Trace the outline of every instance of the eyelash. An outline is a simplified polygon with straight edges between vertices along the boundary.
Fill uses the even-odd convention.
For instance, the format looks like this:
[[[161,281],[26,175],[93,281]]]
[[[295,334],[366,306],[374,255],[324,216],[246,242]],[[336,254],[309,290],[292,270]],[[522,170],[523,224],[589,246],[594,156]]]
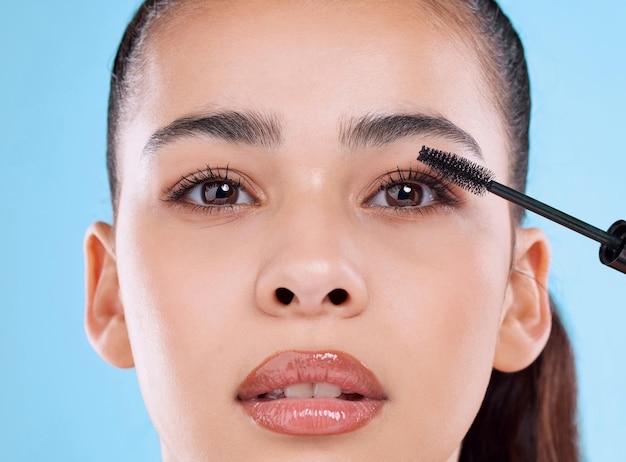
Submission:
[[[211,168],[208,164],[204,170],[198,170],[191,174],[182,177],[177,184],[170,188],[164,190],[165,197],[164,201],[179,206],[188,208],[193,212],[216,213],[228,212],[241,206],[241,204],[203,205],[193,203],[185,200],[186,196],[190,194],[194,188],[205,183],[218,182],[222,182],[230,186],[243,192],[247,191],[242,185],[242,178],[238,176],[234,179],[229,176],[230,172],[228,166],[225,168]]]
[[[413,214],[423,215],[439,211],[443,208],[451,208],[460,202],[459,198],[452,192],[445,179],[430,173],[429,174],[410,168],[404,171],[398,167],[396,170],[387,172],[384,177],[380,178],[377,192],[385,191],[395,186],[408,185],[424,185],[433,191],[438,199],[432,204],[421,206],[384,206],[370,205],[371,208],[380,209],[380,213]],[[227,168],[212,168],[208,164],[204,170],[198,170],[191,174],[184,176],[172,187],[164,190],[165,197],[164,201],[180,207],[188,208],[191,212],[210,213],[219,213],[230,212],[247,204],[202,205],[187,201],[186,197],[191,193],[193,189],[205,183],[222,182],[247,194],[246,190],[242,185],[242,178],[237,173],[234,179],[229,176],[232,172]],[[371,201],[376,194],[368,196],[367,202]]]
[[[371,206],[380,208],[382,212],[392,211],[401,214],[417,214],[424,215],[428,213],[436,212],[442,209],[449,209],[460,203],[459,197],[454,194],[448,184],[447,180],[434,173],[426,173],[410,168],[407,170],[403,170],[398,167],[395,171],[389,171],[384,178],[380,179],[380,184],[377,192],[385,191],[395,186],[408,185],[424,185],[433,191],[436,195],[437,199],[433,204],[422,206],[407,207],[391,206],[384,207],[376,206]]]

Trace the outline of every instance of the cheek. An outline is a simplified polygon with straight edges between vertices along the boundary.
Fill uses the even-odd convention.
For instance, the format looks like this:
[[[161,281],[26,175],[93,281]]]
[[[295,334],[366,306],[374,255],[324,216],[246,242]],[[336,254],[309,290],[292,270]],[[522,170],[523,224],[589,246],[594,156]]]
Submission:
[[[236,248],[216,240],[207,240],[206,232],[191,233],[160,226],[149,220],[150,224],[120,220],[118,228],[118,262],[121,290],[139,381],[147,408],[160,435],[171,440],[168,446],[185,448],[198,447],[197,431],[210,431],[211,422],[215,422],[215,431],[228,425],[228,416],[236,415],[234,407],[235,390],[230,388],[239,381],[232,358],[245,355],[242,321],[253,302],[241,289],[247,284],[241,279],[250,277]],[[136,230],[152,230],[144,234]]]
[[[390,244],[384,251],[389,265],[381,266],[377,279],[382,282],[379,295],[381,310],[379,326],[388,335],[380,340],[386,345],[393,344],[395,360],[390,359],[387,372],[391,382],[399,384],[394,401],[403,404],[390,408],[390,417],[407,423],[400,432],[410,439],[412,434],[416,445],[427,445],[430,435],[424,434],[424,428],[431,428],[444,441],[458,441],[466,432],[481,404],[490,377],[508,276],[510,246],[506,236],[491,235],[483,229],[455,226],[447,231],[427,235],[428,245],[407,235],[403,245],[395,248]]]

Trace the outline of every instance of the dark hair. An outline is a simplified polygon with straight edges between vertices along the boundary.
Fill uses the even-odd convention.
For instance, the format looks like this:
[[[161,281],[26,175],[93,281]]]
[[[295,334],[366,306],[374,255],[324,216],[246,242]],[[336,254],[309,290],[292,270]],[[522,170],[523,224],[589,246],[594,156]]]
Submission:
[[[544,350],[528,368],[515,373],[502,373],[494,370],[482,405],[463,443],[460,460],[464,462],[523,462],[575,462],[579,460],[576,420],[576,380],[573,355],[569,341],[555,307],[551,300],[553,317],[551,334]],[[527,66],[521,41],[509,20],[494,0],[423,0],[436,11],[456,14],[455,20],[470,32],[487,78],[494,89],[494,101],[502,115],[507,133],[511,170],[510,174],[512,185],[521,191],[525,190],[528,165],[530,106],[530,90]],[[107,165],[113,205],[116,211],[119,194],[119,181],[116,160],[117,140],[120,122],[133,96],[132,90],[141,72],[141,52],[154,23],[182,0],[145,0],[126,30],[116,56],[112,73],[108,117]],[[522,218],[522,209],[514,209],[512,216],[518,224]]]
[[[527,369],[514,373],[504,373],[494,370],[481,408],[464,440],[460,458],[460,462],[520,462],[529,461],[543,462],[578,461],[580,457],[578,446],[576,376],[572,348],[554,302],[551,297],[552,329],[547,343],[541,354]],[[495,98],[505,122],[509,142],[512,185],[521,191],[525,191],[529,153],[529,131],[531,103],[529,78],[523,46],[515,28],[494,0],[461,0],[459,8],[469,16],[471,25],[479,32],[478,54],[487,70],[495,88]],[[520,223],[524,212],[518,208],[513,211],[514,218]]]
[[[575,462],[579,460],[578,439],[576,424],[576,408],[577,396],[574,358],[569,340],[552,299],[551,304],[553,316],[551,333],[546,346],[538,358],[526,369],[513,373],[504,373],[494,370],[485,396],[478,414],[464,440],[459,462],[553,462],[570,461]]]
[[[150,31],[156,20],[164,16],[168,10],[179,2],[178,0],[146,0],[141,5],[133,17],[126,29],[114,60],[111,76],[108,107],[107,130],[107,167],[110,191],[114,212],[116,213],[118,206],[120,185],[117,150],[121,123],[134,96],[133,87],[137,85],[140,71],[142,67],[141,60],[141,54]]]

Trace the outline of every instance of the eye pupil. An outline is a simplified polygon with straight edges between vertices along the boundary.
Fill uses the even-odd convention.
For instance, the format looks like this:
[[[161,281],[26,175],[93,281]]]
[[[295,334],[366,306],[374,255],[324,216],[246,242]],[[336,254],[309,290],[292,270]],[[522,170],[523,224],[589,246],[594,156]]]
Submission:
[[[414,199],[415,193],[415,189],[407,185],[402,185],[399,191],[398,192],[398,200],[409,200]]]
[[[212,205],[232,204],[236,202],[238,196],[237,189],[232,186],[231,184],[223,182],[222,183],[208,182],[203,185],[202,190],[202,196],[204,203]]]
[[[389,188],[386,193],[387,199],[387,203],[392,206],[413,207],[421,205],[423,198],[423,191],[419,186],[406,184],[401,184]]]
[[[232,193],[232,188],[227,184],[222,184],[217,188],[216,195],[216,199],[223,199],[229,197]]]

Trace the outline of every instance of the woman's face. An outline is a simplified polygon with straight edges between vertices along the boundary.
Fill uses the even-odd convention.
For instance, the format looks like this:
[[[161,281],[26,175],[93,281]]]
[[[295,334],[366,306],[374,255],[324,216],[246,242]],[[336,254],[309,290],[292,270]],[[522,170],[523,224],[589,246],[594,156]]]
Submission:
[[[488,166],[501,178],[507,178],[506,139],[473,50],[455,32],[421,7],[402,2],[241,2],[198,8],[158,25],[148,44],[135,106],[121,133],[119,154],[122,184],[115,234],[115,248],[120,294],[142,392],[162,442],[164,460],[310,461],[452,460],[482,401],[493,365],[499,330],[507,302],[512,235],[507,203],[494,197],[475,197],[432,176],[416,159],[422,145],[457,153]]]

